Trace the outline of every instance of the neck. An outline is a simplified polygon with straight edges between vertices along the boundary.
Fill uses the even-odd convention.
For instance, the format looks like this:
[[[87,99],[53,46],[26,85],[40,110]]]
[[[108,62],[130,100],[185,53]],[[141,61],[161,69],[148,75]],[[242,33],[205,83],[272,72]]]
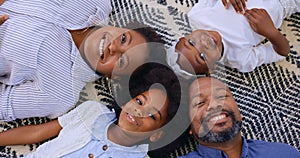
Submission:
[[[226,142],[222,143],[202,143],[201,141],[201,145],[211,148],[214,148],[222,151],[225,152],[228,157],[229,158],[240,158],[240,157],[242,153],[242,147],[243,143],[241,133],[239,133],[232,139]]]
[[[124,132],[120,127],[114,124],[111,124],[107,132],[108,138],[111,141],[119,145],[125,146],[129,147],[137,144],[140,140],[139,140],[136,138],[135,137],[131,137]]]
[[[69,30],[69,31],[71,34],[73,40],[78,49],[79,49],[80,46],[87,35],[89,34],[92,29],[92,27],[88,27],[90,28],[86,28],[78,30]]]

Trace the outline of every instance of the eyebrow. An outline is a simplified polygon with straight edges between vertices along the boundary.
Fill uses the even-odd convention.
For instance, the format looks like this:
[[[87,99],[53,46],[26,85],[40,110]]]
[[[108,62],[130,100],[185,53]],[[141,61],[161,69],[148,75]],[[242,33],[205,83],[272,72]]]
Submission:
[[[217,87],[219,88],[214,88],[213,91],[218,91],[225,90],[227,93],[227,88],[226,87],[222,88],[224,87]],[[194,99],[196,97],[200,97],[201,96],[201,92],[200,92],[196,93],[196,94],[191,96],[191,99]]]
[[[161,121],[162,116],[160,111],[155,107],[151,107],[159,114],[160,118]],[[143,94],[140,95],[147,101],[148,100],[147,97]]]
[[[129,36],[130,36],[129,40],[128,45],[130,45],[132,41],[132,35],[130,31],[128,31]]]
[[[128,61],[125,63],[127,63],[123,69],[127,68],[130,63],[130,61],[128,55],[126,55],[126,53],[122,55],[124,58],[124,60]]]
[[[219,88],[215,88],[214,91],[218,91],[225,90],[227,93],[227,91],[226,87],[217,87]]]
[[[197,97],[200,97],[201,95],[201,93],[199,92],[197,93],[191,97],[192,100]]]

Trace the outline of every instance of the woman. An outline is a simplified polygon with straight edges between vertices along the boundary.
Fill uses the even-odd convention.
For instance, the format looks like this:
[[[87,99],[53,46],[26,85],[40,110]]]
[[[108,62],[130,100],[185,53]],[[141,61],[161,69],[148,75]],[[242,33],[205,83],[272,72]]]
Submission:
[[[0,91],[1,95],[0,104],[0,120],[4,120],[9,121],[17,118],[42,117],[56,118],[64,113],[73,106],[78,99],[79,93],[86,82],[94,80],[101,74],[110,77],[114,66],[117,65],[116,74],[131,73],[122,71],[125,69],[132,68],[146,61],[147,57],[152,57],[151,52],[157,53],[150,48],[146,42],[162,42],[161,38],[156,34],[154,30],[148,27],[139,27],[134,24],[128,25],[128,29],[112,27],[105,27],[97,29],[92,29],[93,26],[106,24],[111,10],[111,5],[109,0],[71,1],[39,0],[35,1],[25,1],[17,0],[15,1],[6,1],[0,8],[0,15],[9,14],[9,19],[0,26],[0,43],[1,47],[0,54],[0,65],[4,65],[0,70]]]

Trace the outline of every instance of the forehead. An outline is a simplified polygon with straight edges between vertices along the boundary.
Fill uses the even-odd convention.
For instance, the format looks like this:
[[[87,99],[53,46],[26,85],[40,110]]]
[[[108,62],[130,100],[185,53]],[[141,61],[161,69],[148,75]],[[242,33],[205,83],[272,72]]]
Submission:
[[[148,102],[152,106],[159,110],[159,111],[166,110],[166,109],[168,105],[168,100],[169,102],[167,95],[165,91],[160,89],[154,88],[155,89],[151,89],[143,93],[145,95]]]
[[[190,86],[189,93],[190,93],[190,97],[192,97],[192,95],[201,94],[209,94],[213,92],[222,91],[229,91],[228,87],[226,85],[219,81],[215,79],[206,77],[204,78],[199,78],[193,82]]]
[[[166,92],[160,89],[154,88],[150,89],[149,90],[144,92],[145,96],[146,94],[147,96],[149,100],[149,101],[154,102],[164,102],[168,99],[167,96]]]
[[[199,30],[195,30],[191,32],[192,33],[185,35],[188,36],[196,36],[200,34],[206,33],[207,31],[208,30],[204,30],[198,29]]]

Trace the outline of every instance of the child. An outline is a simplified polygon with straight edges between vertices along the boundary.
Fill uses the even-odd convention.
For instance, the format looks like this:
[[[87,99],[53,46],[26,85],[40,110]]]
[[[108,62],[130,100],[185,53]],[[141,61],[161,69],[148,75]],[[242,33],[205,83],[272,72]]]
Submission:
[[[192,27],[195,31],[188,35],[180,39],[178,43],[174,47],[177,53],[173,53],[174,51],[168,51],[168,62],[175,66],[177,64],[177,69],[188,73],[188,75],[195,74],[205,74],[212,70],[217,60],[221,63],[236,69],[242,72],[248,72],[253,71],[256,67],[267,63],[276,62],[284,59],[289,54],[289,45],[287,39],[276,29],[280,27],[284,18],[296,12],[300,12],[300,6],[299,1],[293,0],[285,1],[275,0],[252,0],[246,2],[247,9],[244,8],[243,14],[237,14],[231,6],[227,10],[223,5],[221,0],[205,0],[197,3],[188,14],[189,20]],[[261,43],[266,37],[269,42],[265,43]],[[239,9],[235,10],[240,13]]]
[[[153,57],[157,54],[162,55],[160,52],[151,50],[155,47],[150,47],[148,42],[163,42],[159,35],[152,28],[133,22],[122,28],[108,26],[99,28],[91,28],[96,25],[105,25],[111,10],[111,4],[109,0],[73,1],[63,1],[45,0],[28,1],[17,0],[13,1],[5,1],[0,7],[0,15],[8,14],[9,18],[0,27],[0,43],[1,47],[0,52],[0,65],[6,65],[0,68],[0,75],[0,120],[12,121],[17,118],[40,117],[48,117],[52,119],[61,115],[70,109],[77,101],[81,90],[86,83],[95,80],[99,74],[109,77],[115,67],[116,73],[125,74],[131,73],[128,70],[143,63],[148,59]]]
[[[180,103],[180,97],[181,89],[177,77],[172,70],[161,64],[153,63],[146,63],[133,73],[129,81],[129,86],[130,94],[133,98],[122,106],[120,114],[116,116],[115,112],[110,110],[104,105],[97,102],[89,101],[85,102],[66,114],[53,121],[44,124],[32,126],[25,126],[0,133],[0,145],[17,144],[25,144],[37,142],[56,136],[56,138],[40,146],[35,152],[28,155],[27,157],[86,157],[90,156],[97,157],[141,157],[145,156],[148,150],[148,143],[157,141],[167,132],[164,128],[176,113]],[[116,111],[119,106],[115,106]]]

